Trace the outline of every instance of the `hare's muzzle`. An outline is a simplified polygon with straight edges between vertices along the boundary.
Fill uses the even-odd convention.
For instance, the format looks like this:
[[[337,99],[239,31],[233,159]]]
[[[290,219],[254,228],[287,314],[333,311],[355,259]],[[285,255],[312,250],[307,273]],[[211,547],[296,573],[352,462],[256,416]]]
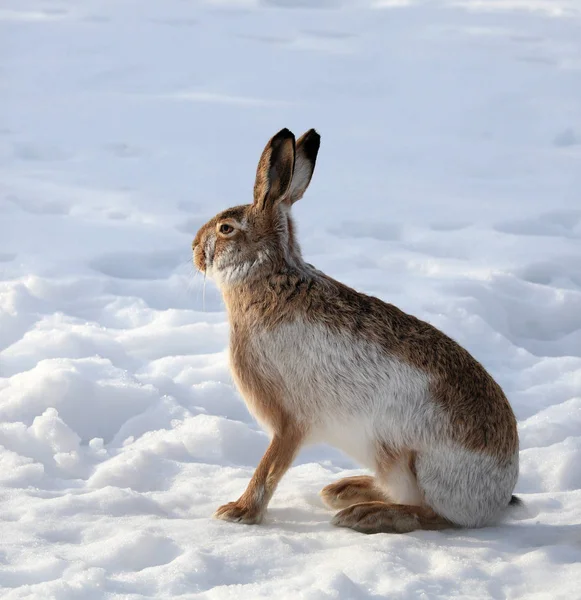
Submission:
[[[206,268],[206,261],[204,253],[202,248],[200,244],[193,246],[193,261],[196,268],[201,272],[205,272]]]

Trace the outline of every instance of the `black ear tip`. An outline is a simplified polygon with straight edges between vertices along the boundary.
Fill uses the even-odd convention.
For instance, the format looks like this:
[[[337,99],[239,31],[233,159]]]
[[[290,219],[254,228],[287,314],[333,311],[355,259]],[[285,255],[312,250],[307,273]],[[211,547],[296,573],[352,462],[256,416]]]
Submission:
[[[315,159],[317,155],[319,150],[321,137],[315,129],[311,129],[305,133],[301,140],[301,145],[309,158]]]
[[[293,138],[294,138],[294,134],[287,128],[283,128],[273,137],[279,140]]]

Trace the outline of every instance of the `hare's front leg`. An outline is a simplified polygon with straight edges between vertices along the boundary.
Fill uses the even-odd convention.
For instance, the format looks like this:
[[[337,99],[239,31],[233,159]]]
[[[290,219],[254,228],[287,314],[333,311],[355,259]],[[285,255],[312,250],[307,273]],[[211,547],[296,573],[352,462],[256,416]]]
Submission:
[[[235,522],[250,524],[260,523],[269,502],[281,478],[291,465],[300,447],[304,435],[294,429],[275,434],[266,452],[260,462],[246,490],[238,500],[221,506],[214,515],[215,518]]]

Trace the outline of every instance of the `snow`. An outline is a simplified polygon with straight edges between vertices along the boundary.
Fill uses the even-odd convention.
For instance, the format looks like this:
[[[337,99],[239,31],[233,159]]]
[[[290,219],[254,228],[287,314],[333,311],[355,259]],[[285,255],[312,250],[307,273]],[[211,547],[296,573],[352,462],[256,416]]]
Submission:
[[[3,599],[276,598],[575,598],[581,578],[581,78],[581,9],[575,0],[395,0],[289,0],[141,1],[4,0],[0,9],[0,571],[0,595]],[[323,135],[320,156],[311,188],[295,209],[303,251],[309,262],[362,291],[380,296],[433,323],[467,347],[501,382],[518,416],[521,441],[521,474],[517,489],[527,506],[500,525],[486,529],[368,536],[333,527],[317,493],[325,484],[361,470],[348,458],[328,447],[305,448],[281,483],[262,526],[242,526],[210,519],[215,508],[241,494],[269,440],[249,415],[229,376],[226,351],[228,330],[218,290],[192,269],[190,243],[199,226],[221,209],[249,201],[256,163],[267,138],[284,126],[299,134],[313,126]]]

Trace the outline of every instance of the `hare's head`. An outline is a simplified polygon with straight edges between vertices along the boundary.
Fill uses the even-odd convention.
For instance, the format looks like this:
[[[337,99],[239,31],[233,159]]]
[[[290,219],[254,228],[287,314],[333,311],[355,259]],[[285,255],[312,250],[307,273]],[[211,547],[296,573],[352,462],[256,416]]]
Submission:
[[[193,257],[195,266],[213,278],[220,285],[230,285],[256,279],[284,266],[300,260],[300,251],[294,237],[294,229],[290,214],[291,205],[302,197],[311,180],[320,143],[320,136],[313,128],[295,142],[295,136],[287,129],[283,129],[268,142],[259,161],[255,180],[253,204],[239,206],[223,211],[200,228],[193,242]]]

